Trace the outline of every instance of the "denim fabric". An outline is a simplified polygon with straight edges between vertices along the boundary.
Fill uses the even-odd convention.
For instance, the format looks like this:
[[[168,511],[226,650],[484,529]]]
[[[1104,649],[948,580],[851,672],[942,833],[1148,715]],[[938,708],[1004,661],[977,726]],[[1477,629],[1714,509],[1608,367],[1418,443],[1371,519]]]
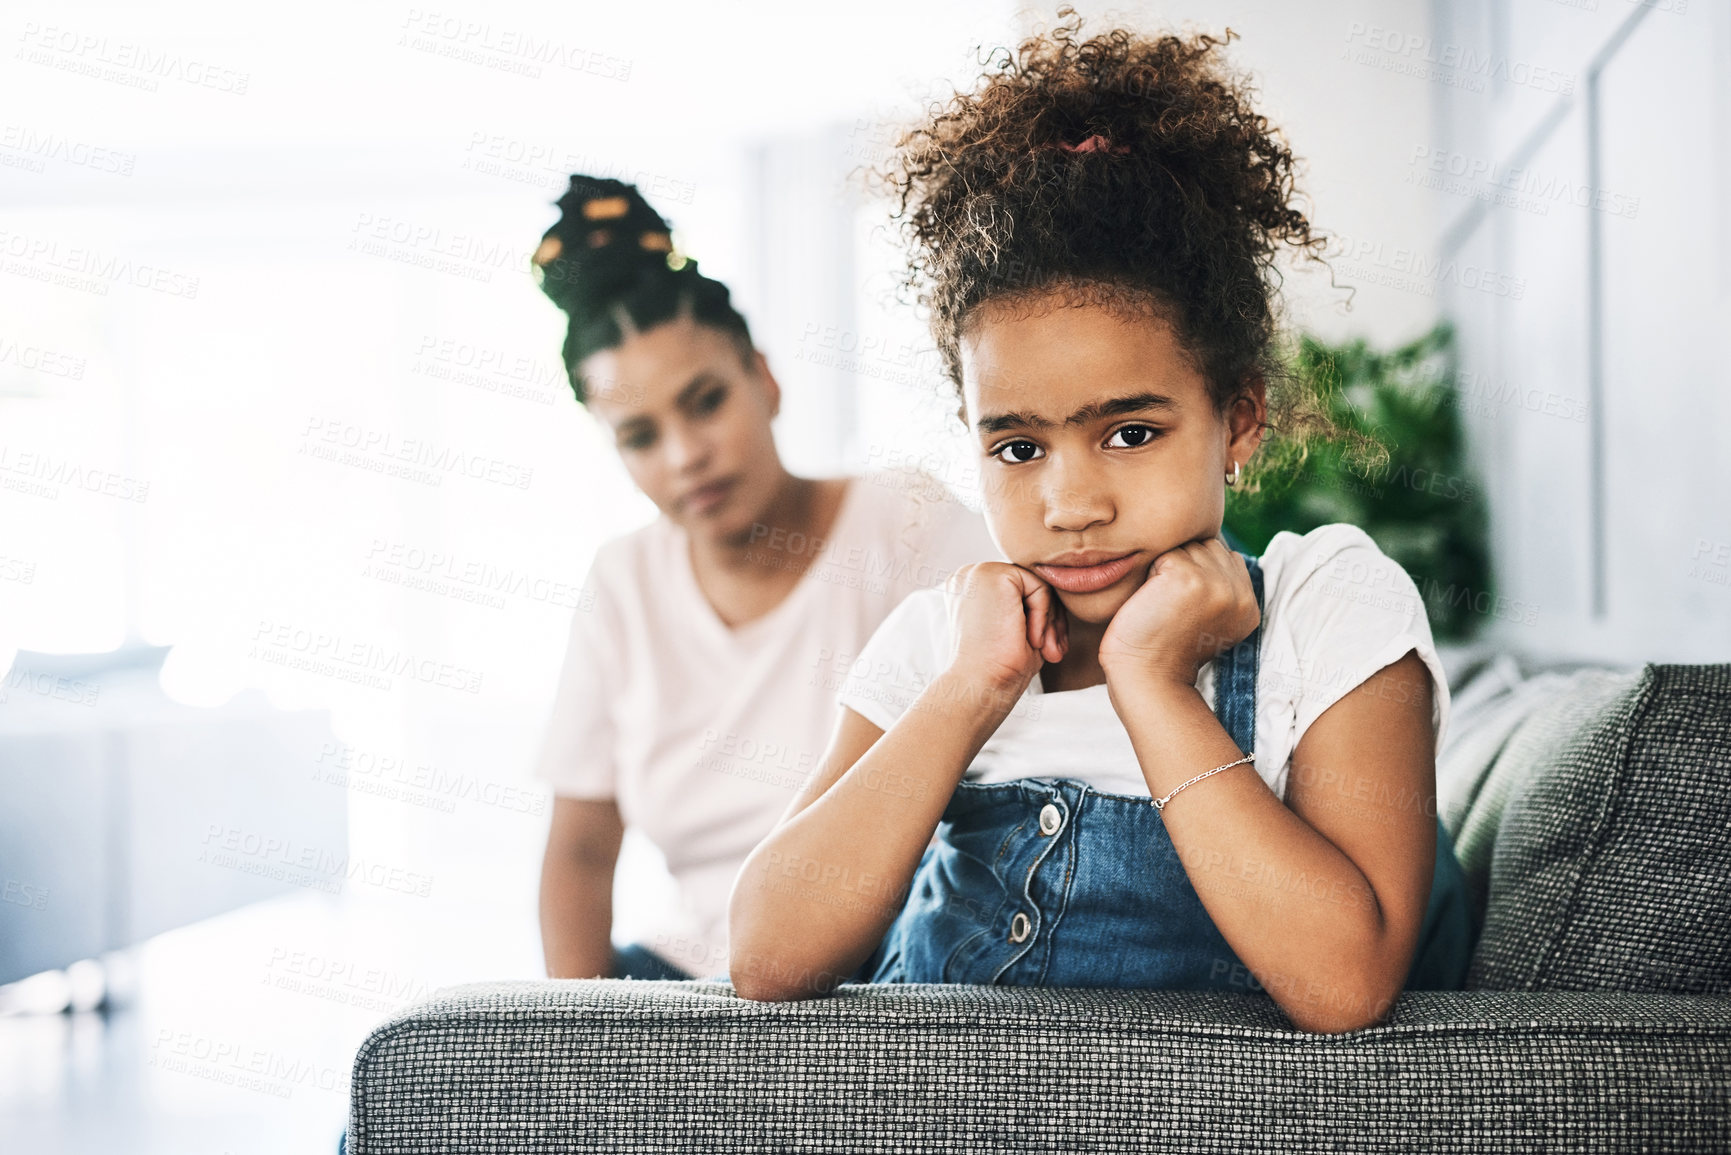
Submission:
[[[1453,848],[1452,839],[1439,817],[1436,824],[1436,847],[1432,885],[1415,957],[1403,990],[1464,990],[1479,929],[1475,923],[1467,880]]]
[[[615,946],[613,950],[613,960],[608,977],[656,980],[686,980],[696,977],[670,963],[640,944],[632,943],[623,947]]]
[[[852,981],[1184,989],[1260,989],[1209,917],[1149,797],[1103,793],[1074,778],[1029,778],[1000,783],[960,782],[917,869],[905,907]],[[1465,880],[1439,819],[1435,878],[1408,989],[1460,989],[1472,945]],[[1216,660],[1216,716],[1242,751],[1254,749],[1255,693],[1261,627]],[[1258,560],[1244,554],[1260,608],[1264,587]]]

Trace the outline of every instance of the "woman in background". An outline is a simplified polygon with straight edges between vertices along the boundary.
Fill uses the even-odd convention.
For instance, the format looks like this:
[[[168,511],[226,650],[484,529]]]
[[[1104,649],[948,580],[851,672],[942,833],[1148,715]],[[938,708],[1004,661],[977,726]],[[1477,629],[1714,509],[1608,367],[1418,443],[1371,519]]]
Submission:
[[[532,261],[542,290],[570,317],[563,355],[577,398],[611,435],[630,478],[661,512],[652,523],[600,546],[573,616],[566,657],[536,768],[556,796],[541,877],[540,918],[549,977],[718,978],[754,965],[728,956],[726,906],[735,874],[814,770],[836,717],[836,692],[866,640],[894,606],[914,590],[939,587],[959,565],[1001,557],[982,520],[926,473],[885,469],[856,477],[805,478],[787,472],[771,432],[781,389],[724,286],[672,251],[670,228],[631,184],[575,175]],[[626,826],[637,827],[664,853],[681,901],[644,940],[619,949],[611,941],[615,865]]]

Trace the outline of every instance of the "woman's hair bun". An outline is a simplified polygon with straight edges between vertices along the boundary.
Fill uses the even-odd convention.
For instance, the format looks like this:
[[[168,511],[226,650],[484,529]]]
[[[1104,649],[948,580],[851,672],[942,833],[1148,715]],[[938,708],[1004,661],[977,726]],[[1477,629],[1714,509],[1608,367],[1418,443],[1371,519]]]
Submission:
[[[697,262],[674,250],[670,226],[631,183],[574,173],[567,192],[555,203],[563,215],[545,234],[531,258],[534,275],[543,292],[568,316],[567,333],[561,352],[577,400],[585,403],[588,393],[580,368],[589,355],[617,346],[633,332],[646,330],[682,316],[726,334],[735,344],[746,363],[753,351],[748,325],[733,305],[728,287],[700,272]]]
[[[643,278],[670,275],[684,261],[673,253],[670,226],[633,185],[614,179],[573,174],[567,191],[556,203],[563,215],[545,234],[531,259],[536,279],[545,294],[569,315],[605,308]]]

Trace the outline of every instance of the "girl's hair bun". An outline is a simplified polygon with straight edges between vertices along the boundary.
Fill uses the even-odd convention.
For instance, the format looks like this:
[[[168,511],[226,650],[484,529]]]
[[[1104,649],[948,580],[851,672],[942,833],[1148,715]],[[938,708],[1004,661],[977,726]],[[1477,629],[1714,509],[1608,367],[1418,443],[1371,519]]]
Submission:
[[[683,316],[728,335],[747,362],[753,350],[748,325],[732,304],[728,287],[700,273],[697,262],[675,251],[670,226],[633,185],[614,179],[572,174],[567,192],[555,203],[563,215],[545,234],[530,260],[539,287],[569,318],[562,354],[575,394],[581,403],[588,393],[579,368],[590,354],[619,345],[631,334]]]

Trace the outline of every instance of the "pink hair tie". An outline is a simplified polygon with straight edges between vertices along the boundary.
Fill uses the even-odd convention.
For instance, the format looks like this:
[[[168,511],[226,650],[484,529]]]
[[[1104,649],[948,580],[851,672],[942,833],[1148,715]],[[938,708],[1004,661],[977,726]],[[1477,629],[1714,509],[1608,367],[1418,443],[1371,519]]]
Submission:
[[[1057,142],[1057,147],[1066,151],[1077,153],[1100,151],[1108,151],[1115,154],[1129,153],[1128,145],[1111,146],[1106,138],[1100,134],[1094,134],[1078,144],[1072,144],[1065,142]]]

